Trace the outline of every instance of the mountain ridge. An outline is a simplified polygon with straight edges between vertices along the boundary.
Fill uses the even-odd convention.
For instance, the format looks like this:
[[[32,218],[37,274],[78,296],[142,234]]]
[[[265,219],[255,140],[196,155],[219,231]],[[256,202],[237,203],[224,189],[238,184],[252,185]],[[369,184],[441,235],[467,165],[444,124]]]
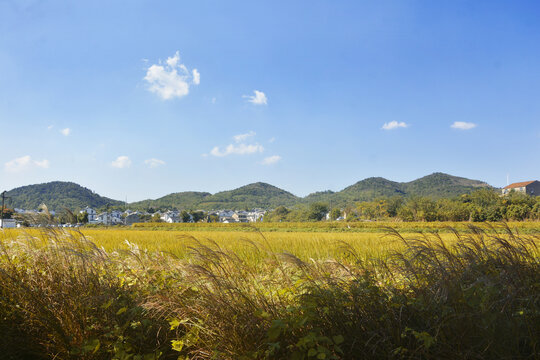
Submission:
[[[334,206],[339,206],[360,201],[369,201],[382,197],[401,196],[405,197],[416,196],[425,196],[434,198],[453,197],[470,192],[482,187],[494,188],[484,182],[438,172],[407,182],[396,182],[380,177],[372,177],[361,180],[336,192],[329,190],[312,193],[304,197],[299,197],[287,191],[270,184],[262,182],[251,183],[232,190],[221,191],[216,193],[189,191],[171,193],[156,199],[148,199],[127,204],[131,209],[166,208],[212,210],[222,209],[273,208],[281,205],[288,206],[311,203],[321,201],[330,203]],[[12,198],[12,207],[18,207],[32,209],[44,202],[50,209],[67,208],[75,210],[88,206],[99,208],[107,205],[118,206],[125,204],[120,201],[101,196],[84,187],[72,182],[54,182],[23,186],[10,190],[7,195]]]
[[[36,209],[42,204],[46,204],[49,210],[61,210],[65,208],[72,210],[83,208],[87,206],[98,208],[109,205],[116,206],[123,204],[123,202],[102,196],[87,188],[73,182],[57,181],[52,182],[21,186],[5,192],[8,199],[7,205],[13,208],[21,208],[29,210]]]

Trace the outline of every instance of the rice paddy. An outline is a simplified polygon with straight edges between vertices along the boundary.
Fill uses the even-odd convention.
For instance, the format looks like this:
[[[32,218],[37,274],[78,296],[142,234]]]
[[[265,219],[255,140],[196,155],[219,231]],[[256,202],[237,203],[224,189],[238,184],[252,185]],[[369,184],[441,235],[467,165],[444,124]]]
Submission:
[[[539,348],[538,253],[539,237],[530,226],[512,230],[501,223],[495,228],[467,228],[454,232],[449,229],[425,226],[423,234],[371,228],[367,231],[293,231],[263,231],[239,226],[179,225],[154,226],[144,228],[18,229],[0,231],[0,346],[6,359],[306,359],[330,359],[535,358]]]

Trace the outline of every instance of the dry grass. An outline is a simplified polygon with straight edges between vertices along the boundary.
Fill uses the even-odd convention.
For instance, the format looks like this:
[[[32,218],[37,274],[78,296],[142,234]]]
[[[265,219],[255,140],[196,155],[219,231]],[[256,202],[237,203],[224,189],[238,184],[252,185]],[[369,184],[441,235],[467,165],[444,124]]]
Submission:
[[[471,227],[465,232],[406,235],[388,228],[388,237],[378,239],[371,234],[350,234],[344,243],[342,234],[249,233],[253,238],[238,239],[247,234],[212,232],[207,235],[223,235],[215,240],[171,232],[145,231],[85,230],[93,240],[81,233],[49,230],[38,232],[5,231],[1,233],[0,250],[0,345],[5,359],[155,359],[159,358],[220,359],[493,359],[535,359],[540,352],[540,263],[538,255],[539,235],[521,235],[501,225],[500,232]]]

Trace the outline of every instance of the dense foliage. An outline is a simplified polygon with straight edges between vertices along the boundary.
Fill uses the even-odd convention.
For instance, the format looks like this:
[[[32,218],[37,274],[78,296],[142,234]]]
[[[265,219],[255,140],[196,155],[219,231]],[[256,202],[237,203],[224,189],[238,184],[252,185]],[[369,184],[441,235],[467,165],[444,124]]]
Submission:
[[[273,208],[280,205],[293,205],[298,199],[296,196],[284,190],[278,188],[269,184],[259,182],[244,186],[234,190],[220,192],[206,198],[198,205],[200,209],[210,210],[211,209],[233,209],[240,210],[258,208]]]
[[[253,253],[263,254],[262,261],[250,261],[249,253],[233,253],[210,242],[204,244],[192,238],[191,256],[184,260],[158,253],[148,253],[131,244],[128,253],[106,252],[80,236],[51,230],[40,237],[3,238],[0,244],[0,346],[4,359],[343,359],[533,359],[540,351],[540,265],[537,245],[540,237],[518,235],[503,225],[500,230],[487,232],[471,226],[467,234],[456,232],[454,242],[444,241],[436,234],[405,238],[395,231],[392,235],[404,243],[406,249],[389,257],[366,261],[347,245],[343,246],[344,258],[339,261],[328,259],[305,262],[290,253],[275,254],[256,244],[247,244]]]
[[[480,188],[492,188],[487,184],[480,181],[463,178],[441,173],[435,173],[413,181],[400,183],[377,177],[365,179],[338,192],[333,192],[329,191],[316,193],[308,195],[304,200],[305,203],[318,202],[326,202],[334,206],[339,206],[343,207],[361,201],[372,201],[378,198],[385,197],[393,197],[397,196],[406,198],[418,196],[427,197],[434,199],[455,197],[460,195],[469,193]]]
[[[265,183],[256,183],[247,185],[234,190],[219,192],[215,194],[204,192],[183,192],[170,194],[155,200],[146,200],[132,203],[128,206],[134,210],[163,210],[167,209],[204,210],[230,209],[239,210],[258,208],[268,209],[283,206],[291,207],[297,205],[325,202],[332,207],[343,207],[361,201],[372,201],[381,197],[391,197],[397,195],[406,198],[416,196],[423,196],[434,198],[450,197],[468,193],[480,187],[490,187],[482,182],[439,173],[436,173],[407,183],[394,182],[381,178],[371,178],[363,180],[338,192],[329,191],[313,193],[304,198],[298,197],[286,191]],[[124,205],[122,202],[100,196],[90,190],[73,183],[57,182],[25,186],[14,189],[8,192],[9,199],[8,206],[13,208],[36,209],[43,203],[47,205],[50,210],[60,210],[66,208],[75,212],[87,206],[102,209],[108,205],[111,207]]]
[[[145,200],[132,203],[128,206],[133,209],[142,209],[146,210],[151,209],[159,210],[170,209],[196,209],[201,202],[212,194],[205,192],[180,192],[166,195],[166,196],[153,200]]]
[[[332,220],[338,217],[331,215],[343,214],[347,222],[351,222],[363,220],[387,220],[391,219],[403,221],[470,221],[477,222],[486,221],[495,222],[503,220],[509,221],[540,220],[540,198],[512,191],[508,196],[502,196],[496,191],[489,189],[481,189],[451,199],[445,198],[435,199],[428,197],[413,196],[406,198],[398,196],[379,198],[373,201],[358,202],[353,205],[349,205],[344,208],[333,208],[329,215]],[[308,206],[299,206],[292,208],[278,207],[266,215],[264,220],[268,222],[285,221],[296,222],[301,221],[320,220],[312,216],[313,206],[316,204],[328,207],[329,203],[314,203]]]
[[[262,183],[253,183],[234,190],[219,192],[215,194],[200,192],[186,192],[170,194],[155,200],[146,200],[129,204],[130,208],[147,210],[152,209],[164,210],[167,209],[200,209],[204,210],[221,209],[229,209],[240,210],[258,208],[272,208],[281,204],[290,205],[295,204],[298,198],[292,194],[283,190],[268,184]]]
[[[97,194],[90,190],[72,182],[64,182],[56,181],[54,182],[24,186],[9,191],[6,195],[8,198],[7,203],[11,208],[34,209],[38,209],[41,204],[45,204],[49,210],[59,211],[65,208],[75,211],[82,209],[87,206],[95,208],[99,208],[107,206],[121,205],[122,202],[104,197]]]

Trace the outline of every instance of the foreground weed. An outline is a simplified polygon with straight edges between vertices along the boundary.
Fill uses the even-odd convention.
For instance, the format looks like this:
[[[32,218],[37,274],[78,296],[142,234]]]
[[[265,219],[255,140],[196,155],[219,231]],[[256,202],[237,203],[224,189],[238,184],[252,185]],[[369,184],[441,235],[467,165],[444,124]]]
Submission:
[[[83,234],[49,230],[39,236],[14,237],[6,235],[0,240],[0,344],[5,358],[18,359],[284,359],[535,359],[540,352],[540,266],[537,234],[522,235],[503,224],[494,229],[470,227],[465,231],[448,229],[443,233],[432,232],[406,236],[389,227],[385,241],[391,238],[394,245],[381,257],[366,256],[355,244],[334,242],[336,257],[320,257],[316,259],[276,250],[276,241],[270,236],[260,234],[237,241],[233,249],[224,242],[186,236],[176,239],[183,247],[181,256],[163,252],[149,252],[128,241],[121,251],[106,251],[88,240]]]

